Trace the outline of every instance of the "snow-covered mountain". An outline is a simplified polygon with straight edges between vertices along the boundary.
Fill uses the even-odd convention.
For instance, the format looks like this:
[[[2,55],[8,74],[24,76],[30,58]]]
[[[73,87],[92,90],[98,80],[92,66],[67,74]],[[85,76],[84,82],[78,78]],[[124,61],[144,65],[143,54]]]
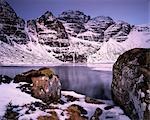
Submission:
[[[18,16],[8,3],[4,0],[0,0],[0,64],[22,64],[26,63],[31,64],[56,63],[70,62],[83,63],[87,63],[114,62],[118,56],[127,50],[137,47],[150,47],[150,25],[131,25],[128,23],[121,21],[115,21],[111,18],[106,16],[99,16],[92,19],[89,15],[85,15],[83,12],[70,10],[62,12],[58,17],[54,16],[50,11],[45,12],[44,14],[39,17],[32,20],[25,21]]]

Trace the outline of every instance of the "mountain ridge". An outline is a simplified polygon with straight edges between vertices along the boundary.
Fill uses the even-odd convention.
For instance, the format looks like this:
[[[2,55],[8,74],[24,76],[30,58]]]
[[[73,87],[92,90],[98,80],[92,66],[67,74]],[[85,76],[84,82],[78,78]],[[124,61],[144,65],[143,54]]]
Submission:
[[[129,23],[122,21],[117,22],[108,16],[99,16],[92,18],[88,15],[85,15],[83,12],[70,10],[62,12],[57,18],[49,11],[47,11],[39,17],[32,20],[25,21],[17,15],[11,6],[5,1],[1,0],[0,3],[1,18],[0,19],[0,43],[1,47],[0,50],[1,56],[0,63],[3,64],[15,63],[26,63],[30,64],[35,62],[35,64],[40,63],[53,63],[55,60],[60,63],[93,63],[97,63],[105,61],[111,62],[109,61],[115,62],[118,56],[127,50],[137,47],[150,47],[148,44],[150,42],[149,38],[150,34],[150,25],[139,26],[135,25],[130,25]],[[14,49],[15,50],[19,60],[15,61],[14,53]],[[8,61],[6,55],[5,49],[12,60]],[[21,52],[28,53],[22,57]],[[35,56],[37,57],[32,58],[31,55]],[[140,37],[134,37],[138,35]],[[133,43],[133,46],[129,45]],[[112,49],[108,51],[106,49]],[[117,53],[115,52],[118,48]],[[39,59],[37,61],[34,59]],[[142,43],[141,45],[138,43]],[[26,55],[29,53],[30,55]],[[26,59],[30,59],[29,61]]]

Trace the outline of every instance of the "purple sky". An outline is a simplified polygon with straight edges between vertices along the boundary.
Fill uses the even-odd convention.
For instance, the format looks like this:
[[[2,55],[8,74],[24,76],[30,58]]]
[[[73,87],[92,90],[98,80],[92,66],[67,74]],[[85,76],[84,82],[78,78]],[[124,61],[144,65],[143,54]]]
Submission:
[[[115,20],[123,20],[132,24],[144,24],[148,23],[148,20],[150,23],[150,0],[6,0],[15,10],[19,16],[27,20],[36,18],[43,14],[44,12],[48,10],[52,12],[55,16],[58,16],[62,12],[66,10],[78,10],[82,11],[86,14],[91,16],[92,17],[103,15],[112,17]]]

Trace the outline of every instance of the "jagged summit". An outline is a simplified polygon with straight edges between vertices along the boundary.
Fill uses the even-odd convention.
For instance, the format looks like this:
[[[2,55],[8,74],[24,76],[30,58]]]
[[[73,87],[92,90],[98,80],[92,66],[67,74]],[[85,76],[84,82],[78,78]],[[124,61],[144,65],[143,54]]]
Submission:
[[[61,13],[58,17],[59,19],[67,22],[68,23],[86,23],[90,18],[91,17],[86,15],[82,12],[77,10],[76,11],[70,10],[66,11],[65,11]]]
[[[42,16],[38,18],[33,20],[29,20],[27,23],[27,28],[29,35],[32,40],[32,41],[42,44],[44,44],[55,47],[58,46],[66,46],[69,44],[67,43],[62,43],[62,40],[61,41],[57,39],[67,39],[68,39],[68,35],[62,23],[49,11],[48,11],[46,12],[45,12]]]
[[[16,18],[17,16],[13,8],[4,0],[0,0],[0,17],[2,18],[7,17],[12,18]]]
[[[56,17],[51,13],[53,12],[47,11],[42,15],[42,16],[38,18],[39,23],[40,22],[44,20],[47,21],[52,21],[56,20]]]
[[[91,19],[99,22],[101,21],[102,23],[102,21],[109,22],[114,22],[112,18],[108,16],[98,16]]]

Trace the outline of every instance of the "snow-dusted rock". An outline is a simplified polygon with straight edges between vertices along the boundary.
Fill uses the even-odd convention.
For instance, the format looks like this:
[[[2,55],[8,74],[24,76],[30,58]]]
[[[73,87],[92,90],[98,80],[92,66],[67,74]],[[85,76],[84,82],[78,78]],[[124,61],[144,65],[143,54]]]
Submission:
[[[108,41],[110,37],[111,39],[111,37],[115,39],[119,42],[124,41],[127,39],[128,34],[129,34],[131,29],[131,25],[127,23],[122,21],[118,21],[117,23],[113,24],[109,27],[108,28],[104,33],[105,42],[106,41]]]
[[[132,30],[134,31],[143,32],[150,32],[150,25],[144,24],[146,25],[138,25],[134,26]]]
[[[103,35],[104,37],[103,32],[99,33],[91,32],[93,31],[87,30],[89,31],[82,32],[77,35],[78,38],[81,39],[85,40],[90,41],[103,42]]]
[[[77,36],[78,38],[86,40],[93,41],[103,42],[104,36],[104,32],[108,27],[114,23],[114,21],[109,17],[102,16],[98,16],[98,17],[93,18],[88,21],[88,22],[84,24],[85,28],[86,31],[84,31],[80,32]]]
[[[108,27],[114,23],[113,19],[109,17],[103,16],[100,16],[93,18],[88,21],[85,25],[85,28],[89,30],[97,33],[101,33],[103,31],[101,30],[106,30]]]
[[[90,18],[91,17],[86,15],[82,12],[78,11],[68,10],[69,11],[65,11],[60,14],[58,18],[63,21],[67,22],[68,23],[86,23]]]
[[[27,23],[27,27],[29,34],[30,37],[32,41],[37,41],[38,43],[48,45],[52,47],[64,47],[69,45],[69,42],[65,40],[68,39],[68,34],[67,34],[63,25],[51,12],[48,11],[46,12],[40,17],[34,20],[29,20]],[[36,38],[38,39],[35,39]]]
[[[69,11],[65,11],[61,13],[63,14],[59,15],[58,19],[63,22],[63,24],[68,34],[72,36],[76,37],[78,33],[86,31],[84,26],[84,22],[85,24],[90,18],[91,17],[86,15],[82,12],[78,11],[67,10]]]
[[[127,39],[126,40],[121,42],[115,40],[117,39],[113,38],[108,38],[110,39],[106,42],[103,42],[99,50],[97,51],[93,54],[88,56],[87,62],[90,63],[110,62],[115,62],[119,56],[120,55],[124,53],[125,51],[135,48],[150,48],[150,32],[140,32],[133,30],[132,30],[127,37],[129,38]]]
[[[150,65],[150,49],[140,49],[136,48],[126,52],[120,56],[119,57],[116,63],[114,64],[113,68],[113,72],[112,91],[112,96],[115,102],[121,106],[129,116],[131,119],[136,120],[148,120],[150,117],[150,112],[149,108],[150,102],[150,96],[148,91],[150,90]]]
[[[0,75],[0,84],[5,83],[9,84],[12,80],[13,79],[8,76],[4,75]]]
[[[13,41],[19,44],[27,44],[27,43],[29,40],[28,36],[24,29],[25,27],[25,21],[23,19],[19,18],[15,12],[8,3],[4,0],[0,0],[0,40],[9,44],[13,44],[13,42],[11,41]]]

